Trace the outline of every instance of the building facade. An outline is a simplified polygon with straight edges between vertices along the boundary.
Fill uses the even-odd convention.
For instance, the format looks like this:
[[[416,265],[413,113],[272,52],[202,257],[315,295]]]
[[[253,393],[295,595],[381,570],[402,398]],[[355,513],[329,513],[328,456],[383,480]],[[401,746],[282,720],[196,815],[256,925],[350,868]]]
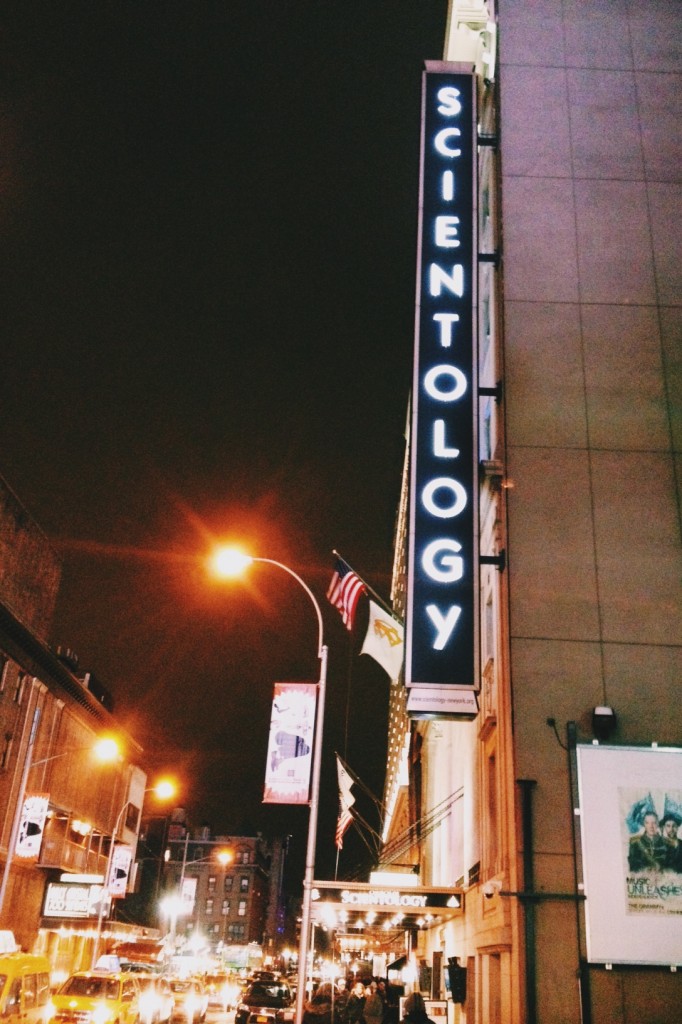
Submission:
[[[643,5],[627,0],[519,0],[497,3],[451,1],[442,59],[461,72],[475,71],[478,106],[477,286],[479,617],[478,711],[474,719],[408,715],[405,687],[392,685],[384,847],[415,865],[423,886],[462,887],[464,914],[418,933],[414,959],[433,996],[443,996],[454,977],[448,965],[466,969],[466,993],[448,1011],[456,1024],[617,1021],[659,1022],[679,1015],[682,942],[674,902],[682,877],[667,864],[635,869],[627,847],[642,835],[645,810],[658,817],[658,843],[665,811],[682,797],[682,712],[676,699],[682,667],[682,546],[680,528],[681,365],[680,132],[682,21],[678,6],[658,0]],[[406,472],[397,534],[393,600],[397,611],[406,610],[409,488]],[[656,776],[657,752],[668,747],[665,782]],[[624,776],[615,782],[607,767],[613,755]],[[590,833],[589,811],[606,835]]]
[[[138,765],[140,748],[117,728],[107,693],[100,687],[90,687],[90,676],[79,677],[72,653],[55,653],[47,643],[60,576],[60,564],[51,546],[4,481],[0,481],[0,815],[0,928],[12,930],[18,943],[25,949],[48,953],[56,978],[73,970],[89,967],[99,925],[99,942],[104,946],[110,940],[109,905],[100,907],[101,880],[111,859],[113,837],[128,848],[133,861],[147,775]],[[104,735],[116,736],[121,754],[113,763],[99,763],[92,757],[96,741]],[[128,931],[117,924],[116,933]]]
[[[248,966],[247,947],[258,947],[258,958],[275,956],[281,948],[280,930],[283,926],[284,910],[282,888],[282,875],[287,843],[281,840],[267,840],[260,834],[253,836],[211,836],[209,828],[192,829],[176,822],[169,832],[163,886],[165,896],[180,896],[180,903],[172,912],[176,918],[173,929],[178,953],[199,942],[232,967]]]

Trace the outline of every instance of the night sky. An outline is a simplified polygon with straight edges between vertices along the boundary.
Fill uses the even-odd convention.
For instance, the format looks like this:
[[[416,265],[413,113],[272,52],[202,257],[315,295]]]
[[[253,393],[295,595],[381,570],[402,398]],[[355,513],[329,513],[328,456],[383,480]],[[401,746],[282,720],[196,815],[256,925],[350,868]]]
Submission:
[[[284,572],[254,565],[247,584],[217,585],[205,576],[202,558],[215,539],[240,539],[253,553],[285,562],[306,580],[322,604],[330,656],[317,876],[334,872],[335,749],[379,796],[385,763],[388,677],[376,663],[358,653],[367,612],[351,637],[325,598],[336,548],[378,593],[388,598],[411,372],[417,214],[420,77],[424,59],[441,59],[447,0],[196,0],[184,2],[27,1],[0,9],[0,329],[1,333],[0,472],[50,539],[63,560],[63,579],[51,642],[68,646],[114,696],[117,719],[144,748],[149,768],[174,768],[184,781],[183,806],[218,832],[292,833],[292,864],[304,851],[308,810],[261,805],[272,687],[276,680],[317,680],[317,626],[310,600]],[[348,836],[339,871],[350,875],[367,851],[359,836]]]

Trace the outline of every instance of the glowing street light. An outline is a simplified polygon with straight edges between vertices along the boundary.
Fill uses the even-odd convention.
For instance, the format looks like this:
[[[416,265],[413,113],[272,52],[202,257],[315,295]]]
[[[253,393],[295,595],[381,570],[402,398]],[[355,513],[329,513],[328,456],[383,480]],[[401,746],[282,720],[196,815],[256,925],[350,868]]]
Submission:
[[[274,565],[287,573],[304,589],[311,601],[316,614],[318,626],[318,654],[320,668],[309,803],[310,808],[303,892],[296,1004],[296,1024],[301,1024],[305,997],[307,967],[309,954],[312,896],[314,875],[320,786],[328,650],[323,641],[323,620],[319,603],[308,586],[297,573],[283,563],[268,558],[251,556],[235,548],[229,547],[219,547],[210,558],[210,567],[214,575],[223,578],[239,576],[254,562]]]

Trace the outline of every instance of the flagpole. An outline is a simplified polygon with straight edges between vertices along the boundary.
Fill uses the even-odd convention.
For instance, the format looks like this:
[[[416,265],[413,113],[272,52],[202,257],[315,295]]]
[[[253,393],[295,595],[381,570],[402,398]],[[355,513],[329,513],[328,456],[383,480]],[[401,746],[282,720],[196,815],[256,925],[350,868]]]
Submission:
[[[403,621],[384,599],[371,588],[364,578],[360,577],[367,591],[392,617],[402,625],[404,624]],[[332,552],[334,556],[348,565],[345,559],[334,549]]]

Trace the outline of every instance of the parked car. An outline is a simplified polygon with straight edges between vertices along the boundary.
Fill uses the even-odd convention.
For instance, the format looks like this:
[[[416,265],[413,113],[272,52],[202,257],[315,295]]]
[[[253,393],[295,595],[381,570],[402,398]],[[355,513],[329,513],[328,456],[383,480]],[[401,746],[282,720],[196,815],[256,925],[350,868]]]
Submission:
[[[103,971],[77,972],[67,979],[52,998],[49,1018],[52,1024],[137,1024],[139,1016],[139,985],[134,975],[126,973],[112,973]]]
[[[174,999],[173,1020],[181,1020],[188,1024],[198,1024],[205,1020],[208,1007],[208,995],[201,981],[195,977],[170,979],[170,985]]]
[[[283,1024],[294,1020],[295,1012],[291,990],[287,982],[283,979],[272,981],[257,981],[252,983],[243,995],[236,1010],[235,1019],[235,1024]]]
[[[16,952],[0,953],[0,1019],[13,1019],[24,1024],[46,1024],[50,1013],[50,964],[46,957]]]
[[[166,1024],[172,1019],[175,1003],[174,995],[168,978],[157,974],[141,973],[136,975],[140,988],[140,1019],[143,1024]]]

